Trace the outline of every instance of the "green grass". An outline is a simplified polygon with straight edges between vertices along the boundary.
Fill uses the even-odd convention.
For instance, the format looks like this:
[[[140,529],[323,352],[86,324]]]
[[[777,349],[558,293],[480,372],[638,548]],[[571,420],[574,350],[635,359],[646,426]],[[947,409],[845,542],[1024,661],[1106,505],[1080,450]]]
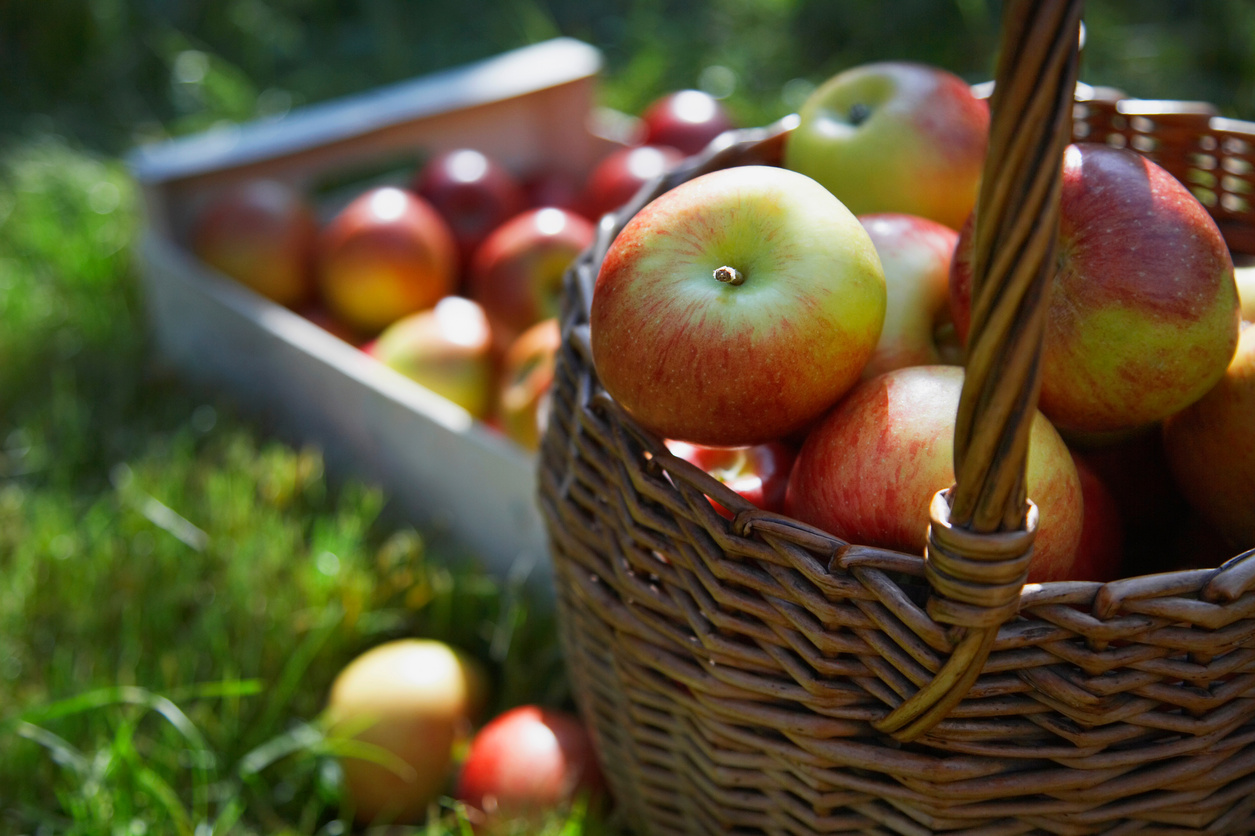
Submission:
[[[0,833],[326,833],[347,830],[336,765],[318,722],[329,683],[350,657],[383,640],[412,634],[441,638],[481,659],[495,675],[493,709],[530,701],[562,706],[568,695],[551,616],[421,532],[386,521],[386,496],[360,483],[329,487],[319,452],[269,441],[224,404],[185,389],[153,363],[129,249],[138,220],[135,190],[117,163],[91,156],[53,138],[13,144],[0,157],[0,571]],[[421,833],[459,832],[458,813],[446,806]],[[579,812],[551,823],[554,832],[585,832]]]

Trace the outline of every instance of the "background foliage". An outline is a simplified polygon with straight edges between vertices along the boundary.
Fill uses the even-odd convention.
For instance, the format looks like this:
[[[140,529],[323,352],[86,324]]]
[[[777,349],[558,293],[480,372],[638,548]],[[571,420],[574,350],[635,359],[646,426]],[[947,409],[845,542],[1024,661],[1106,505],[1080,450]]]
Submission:
[[[479,573],[456,549],[387,515],[387,498],[366,485],[329,483],[317,449],[293,449],[272,440],[225,404],[170,377],[149,350],[131,245],[141,221],[136,191],[119,157],[136,144],[201,130],[219,122],[280,117],[294,107],[371,88],[558,35],[582,38],[604,51],[603,103],[633,113],[666,90],[697,85],[724,96],[743,124],[764,124],[794,109],[813,86],[845,66],[883,58],[937,63],[974,82],[991,76],[1001,3],[990,0],[895,0],[878,4],[821,0],[459,0],[3,0],[0,4],[0,833],[344,833],[350,826],[318,718],[330,679],[352,655],[388,637],[419,634],[441,637],[475,654],[495,672],[497,709],[528,700],[563,704],[567,692],[551,618],[523,595]],[[1146,97],[1209,100],[1231,117],[1255,117],[1255,5],[1245,0],[1090,0],[1083,79]],[[577,810],[550,830],[578,835],[600,825]],[[457,812],[444,808],[424,833],[457,832]]]

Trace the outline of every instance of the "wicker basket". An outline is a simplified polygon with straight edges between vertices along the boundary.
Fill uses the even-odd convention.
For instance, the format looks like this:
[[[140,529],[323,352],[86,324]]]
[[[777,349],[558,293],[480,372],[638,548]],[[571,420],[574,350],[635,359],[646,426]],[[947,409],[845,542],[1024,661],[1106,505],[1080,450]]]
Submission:
[[[791,119],[711,146],[601,225],[598,240],[569,273],[557,374],[540,459],[540,495],[555,567],[563,641],[578,704],[595,735],[612,792],[640,833],[1089,834],[1254,833],[1255,815],[1255,550],[1214,569],[1178,571],[1108,583],[1064,582],[1024,587],[1022,571],[1000,586],[969,566],[1021,567],[1032,535],[1022,486],[1023,456],[989,454],[1011,448],[1036,400],[1035,359],[1040,349],[1040,296],[1057,226],[1058,161],[1068,137],[1101,139],[1146,153],[1201,194],[1236,253],[1255,253],[1255,218],[1244,196],[1252,187],[1255,125],[1220,119],[1205,105],[1128,100],[1099,92],[1074,104],[1078,2],[1008,2],[992,107],[991,150],[977,216],[976,248],[988,264],[1014,242],[1022,257],[984,287],[999,295],[989,319],[1011,327],[973,329],[956,441],[957,485],[934,505],[927,558],[849,544],[781,515],[758,511],[712,478],[669,454],[659,438],[639,427],[598,385],[588,341],[589,304],[598,266],[617,229],[648,199],[699,173],[736,164],[778,164]],[[736,512],[731,522],[712,510],[708,497]]]

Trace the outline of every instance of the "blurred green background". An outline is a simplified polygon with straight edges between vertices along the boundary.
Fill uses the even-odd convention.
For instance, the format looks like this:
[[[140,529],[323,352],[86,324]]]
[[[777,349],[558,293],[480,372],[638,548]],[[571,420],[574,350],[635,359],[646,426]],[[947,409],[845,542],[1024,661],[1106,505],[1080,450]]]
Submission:
[[[338,836],[350,827],[330,749],[317,721],[330,679],[353,654],[390,637],[419,634],[444,638],[480,658],[494,673],[496,709],[530,700],[562,705],[568,696],[552,619],[516,589],[502,587],[449,545],[386,515],[387,497],[365,485],[328,483],[318,451],[279,444],[212,396],[190,390],[156,363],[148,342],[131,249],[142,220],[138,194],[120,158],[132,147],[231,121],[278,118],[301,105],[358,92],[563,34],[582,39],[604,51],[601,103],[634,114],[667,90],[697,86],[724,97],[742,125],[764,124],[794,110],[815,85],[844,67],[879,59],[925,60],[978,82],[992,75],[1001,3],[990,0],[637,0],[414,0],[0,0],[0,834],[315,833]],[[1090,0],[1082,79],[1144,97],[1210,100],[1226,115],[1255,120],[1255,3],[1245,0]],[[545,831],[575,836],[615,825],[576,810]],[[457,811],[445,805],[421,833],[459,833]]]

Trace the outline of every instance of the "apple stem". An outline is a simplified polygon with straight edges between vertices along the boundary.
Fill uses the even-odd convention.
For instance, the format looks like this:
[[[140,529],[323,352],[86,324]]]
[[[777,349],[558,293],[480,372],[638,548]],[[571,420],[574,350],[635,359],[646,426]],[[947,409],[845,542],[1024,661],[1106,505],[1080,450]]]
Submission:
[[[730,266],[722,266],[714,270],[714,278],[719,281],[734,286],[739,286],[745,281],[745,277],[741,272]]]
[[[863,103],[854,103],[849,110],[848,119],[851,125],[857,126],[863,123],[871,114],[871,108],[867,105]]]

